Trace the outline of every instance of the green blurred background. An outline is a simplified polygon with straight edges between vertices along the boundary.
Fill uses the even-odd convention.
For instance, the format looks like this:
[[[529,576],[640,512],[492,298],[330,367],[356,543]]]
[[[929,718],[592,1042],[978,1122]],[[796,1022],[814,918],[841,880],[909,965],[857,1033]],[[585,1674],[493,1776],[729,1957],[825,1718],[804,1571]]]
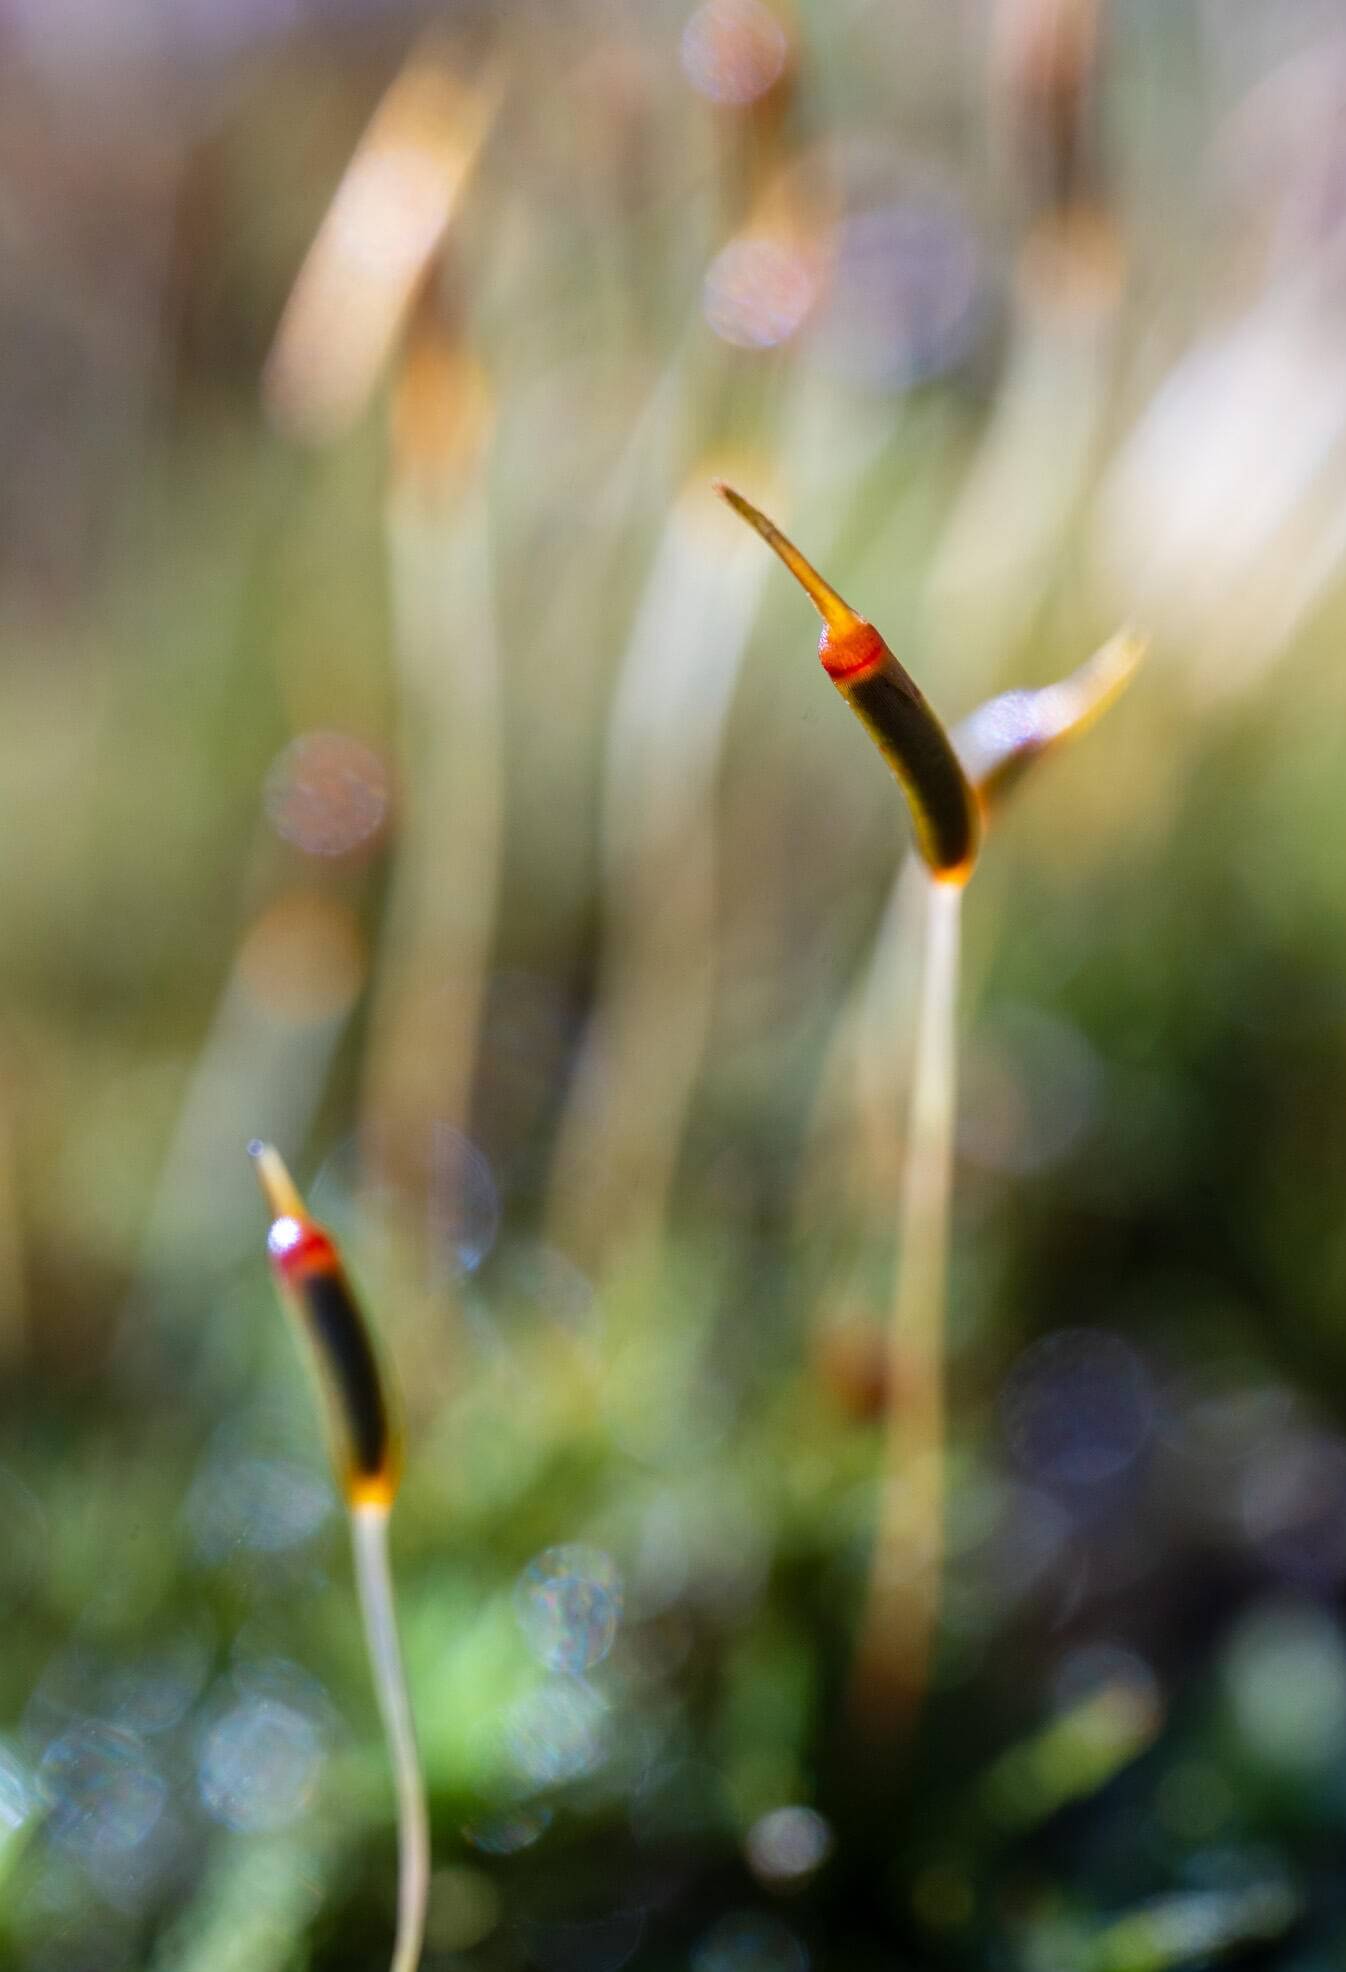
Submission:
[[[0,1376],[0,1966],[34,1972],[242,1972],[383,1965],[395,1882],[391,1806],[337,1502],[298,1353],[273,1301],[245,1141],[271,1135],[349,1250],[403,1388],[408,1463],[392,1539],[436,1832],[428,1968],[776,1972],[898,1966],[1132,1972],[1223,1957],[1318,1972],[1346,1961],[1346,1321],[1346,907],[1342,896],[1346,478],[1346,40],[1316,0],[717,1],[405,8],[389,0],[5,0],[0,7]],[[941,1642],[920,1723],[901,1748],[874,1748],[844,1697],[873,1520],[899,1177],[912,952],[888,901],[909,834],[894,786],[813,660],[814,621],[785,576],[707,490],[720,470],[773,511],[910,666],[943,716],[1071,670],[1125,618],[1154,633],[1147,668],[1098,729],[1038,773],[994,832],[968,896],[948,1368],[951,1438]]]

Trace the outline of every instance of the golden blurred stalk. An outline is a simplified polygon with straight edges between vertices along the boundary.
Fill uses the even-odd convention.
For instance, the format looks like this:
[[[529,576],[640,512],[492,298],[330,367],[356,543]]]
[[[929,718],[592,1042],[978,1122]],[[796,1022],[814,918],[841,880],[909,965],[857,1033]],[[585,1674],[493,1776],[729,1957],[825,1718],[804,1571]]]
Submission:
[[[498,74],[466,83],[436,37],[429,36],[407,62],[383,97],[350,160],[292,288],[266,367],[262,385],[268,408],[283,430],[307,443],[328,444],[359,416],[401,335],[495,117],[502,89]]]
[[[398,849],[371,1021],[363,1109],[366,1157],[415,1208],[406,1230],[417,1279],[439,1286],[431,1229],[436,1216],[456,1214],[465,1163],[452,1155],[453,1133],[468,1136],[479,1037],[498,914],[504,803],[502,747],[503,698],[486,473],[494,413],[489,383],[451,318],[438,278],[423,294],[402,353],[393,400],[386,533],[399,716],[398,779],[403,792]]]
[[[404,791],[400,843],[373,1019],[366,1110],[380,1138],[401,1135],[407,1145],[419,1145],[431,1120],[442,1119],[458,1130],[466,1129],[482,1004],[497,915],[503,817],[501,745],[502,691],[492,579],[489,519],[484,491],[476,487],[442,516],[394,499],[389,511],[388,541],[400,707],[400,779]]]
[[[944,1444],[944,1327],[956,1098],[956,1019],[962,888],[926,878],[924,943],[900,1218],[898,1272],[887,1346],[887,1401],[876,1531],[866,1601],[853,1669],[853,1705],[858,1721],[890,1731],[909,1722],[925,1692],[937,1616],[942,1548]]]
[[[763,559],[721,538],[716,515],[698,482],[681,494],[665,527],[627,645],[609,724],[602,804],[604,946],[597,1004],[559,1134],[548,1214],[553,1239],[585,1265],[603,1265],[622,1248],[658,1243],[709,1020],[715,973],[715,781],[726,722],[764,579]]]

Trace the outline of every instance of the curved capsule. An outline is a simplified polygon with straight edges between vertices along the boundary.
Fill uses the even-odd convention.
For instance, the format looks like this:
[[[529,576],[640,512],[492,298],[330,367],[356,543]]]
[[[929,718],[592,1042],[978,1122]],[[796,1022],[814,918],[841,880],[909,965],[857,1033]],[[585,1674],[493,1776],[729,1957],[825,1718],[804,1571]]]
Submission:
[[[767,542],[804,589],[824,620],[818,655],[829,677],[869,732],[906,795],[920,852],[935,878],[961,885],[971,873],[979,846],[980,820],[977,802],[947,733],[920,691],[875,630],[849,607],[766,516],[724,482],[716,481],[715,490]]]
[[[259,1183],[272,1215],[267,1244],[273,1273],[283,1297],[305,1333],[316,1362],[327,1406],[333,1458],[348,1504],[391,1506],[400,1476],[400,1454],[385,1383],[368,1326],[355,1297],[333,1238],[312,1218],[280,1155],[270,1144],[249,1145]]]
[[[1067,678],[1039,690],[1011,690],[984,703],[955,729],[953,741],[984,810],[991,811],[1011,792],[1027,769],[1044,754],[1084,733],[1122,695],[1149,647],[1146,637],[1123,629]]]

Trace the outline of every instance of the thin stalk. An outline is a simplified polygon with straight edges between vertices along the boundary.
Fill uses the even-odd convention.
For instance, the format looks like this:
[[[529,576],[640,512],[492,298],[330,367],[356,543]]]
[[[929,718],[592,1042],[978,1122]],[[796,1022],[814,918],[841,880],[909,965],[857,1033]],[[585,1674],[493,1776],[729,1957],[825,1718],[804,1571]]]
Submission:
[[[926,1687],[936,1622],[942,1551],[945,1313],[956,1094],[956,1018],[962,888],[932,879],[926,885],[925,938],[910,1102],[908,1143],[900,1206],[900,1251],[887,1354],[887,1402],[877,1527],[853,1679],[854,1712],[867,1726],[892,1731],[912,1718]]]
[[[27,1351],[28,1333],[24,1232],[19,1185],[16,1126],[5,1081],[0,1077],[0,1375],[18,1369]]]
[[[912,1013],[919,984],[920,948],[925,909],[926,873],[918,855],[903,854],[868,957],[849,991],[827,1043],[808,1127],[795,1208],[798,1231],[805,1237],[838,1210],[868,1219],[878,1205],[887,1225],[901,1174],[901,1150],[893,1125],[909,1088],[913,1035]]]
[[[367,1502],[352,1505],[350,1516],[355,1573],[377,1703],[387,1741],[397,1800],[399,1856],[397,1925],[390,1972],[412,1972],[419,1963],[423,1943],[430,1868],[430,1843],[426,1796],[395,1614],[388,1544],[389,1509],[385,1505]]]
[[[610,714],[603,789],[603,959],[597,1002],[558,1136],[547,1218],[554,1241],[582,1263],[601,1272],[634,1252],[657,1253],[712,1012],[717,959],[715,786],[729,714],[763,586],[765,561],[745,544],[725,550],[719,539],[719,518],[695,480],[677,500],[663,530],[629,638]]]
[[[432,1159],[437,1125],[470,1135],[472,1095],[499,903],[504,809],[502,690],[487,492],[479,469],[466,482],[427,502],[405,485],[394,489],[388,512],[388,560],[400,713],[399,760],[407,796],[376,992],[363,1106],[367,1150],[417,1204],[424,1278],[439,1288],[427,1235],[436,1200]],[[458,1201],[451,1197],[437,1202],[452,1211]]]

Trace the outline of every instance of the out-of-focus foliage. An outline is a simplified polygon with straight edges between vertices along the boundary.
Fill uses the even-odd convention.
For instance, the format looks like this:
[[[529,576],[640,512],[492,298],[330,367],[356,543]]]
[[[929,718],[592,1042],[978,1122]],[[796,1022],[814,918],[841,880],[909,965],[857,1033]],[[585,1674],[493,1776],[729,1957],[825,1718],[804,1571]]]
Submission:
[[[1346,1791],[1346,817],[1345,41],[1314,0],[1135,0],[1135,4],[560,0],[411,12],[389,0],[4,1],[0,160],[0,1370],[0,1966],[7,1972],[329,1972],[385,1962],[395,1876],[390,1801],[337,1510],[302,1374],[269,1292],[244,1142],[274,1136],[349,1249],[404,1389],[408,1467],[393,1540],[436,1834],[428,1967],[783,1972],[893,1965],[1139,1972],[1243,1951],[1299,1972],[1340,1962]],[[1122,704],[1008,811],[969,901],[948,1375],[952,1431],[940,1651],[915,1740],[881,1761],[845,1699],[872,1520],[895,1213],[909,955],[880,929],[907,837],[893,786],[812,660],[807,609],[707,489],[719,470],[764,502],[884,635],[950,723],[994,692],[1063,675],[1129,616],[1155,632],[1148,668]],[[306,255],[326,238],[336,271],[301,372],[324,414],[304,425],[267,359]],[[388,120],[407,68],[440,82]]]

